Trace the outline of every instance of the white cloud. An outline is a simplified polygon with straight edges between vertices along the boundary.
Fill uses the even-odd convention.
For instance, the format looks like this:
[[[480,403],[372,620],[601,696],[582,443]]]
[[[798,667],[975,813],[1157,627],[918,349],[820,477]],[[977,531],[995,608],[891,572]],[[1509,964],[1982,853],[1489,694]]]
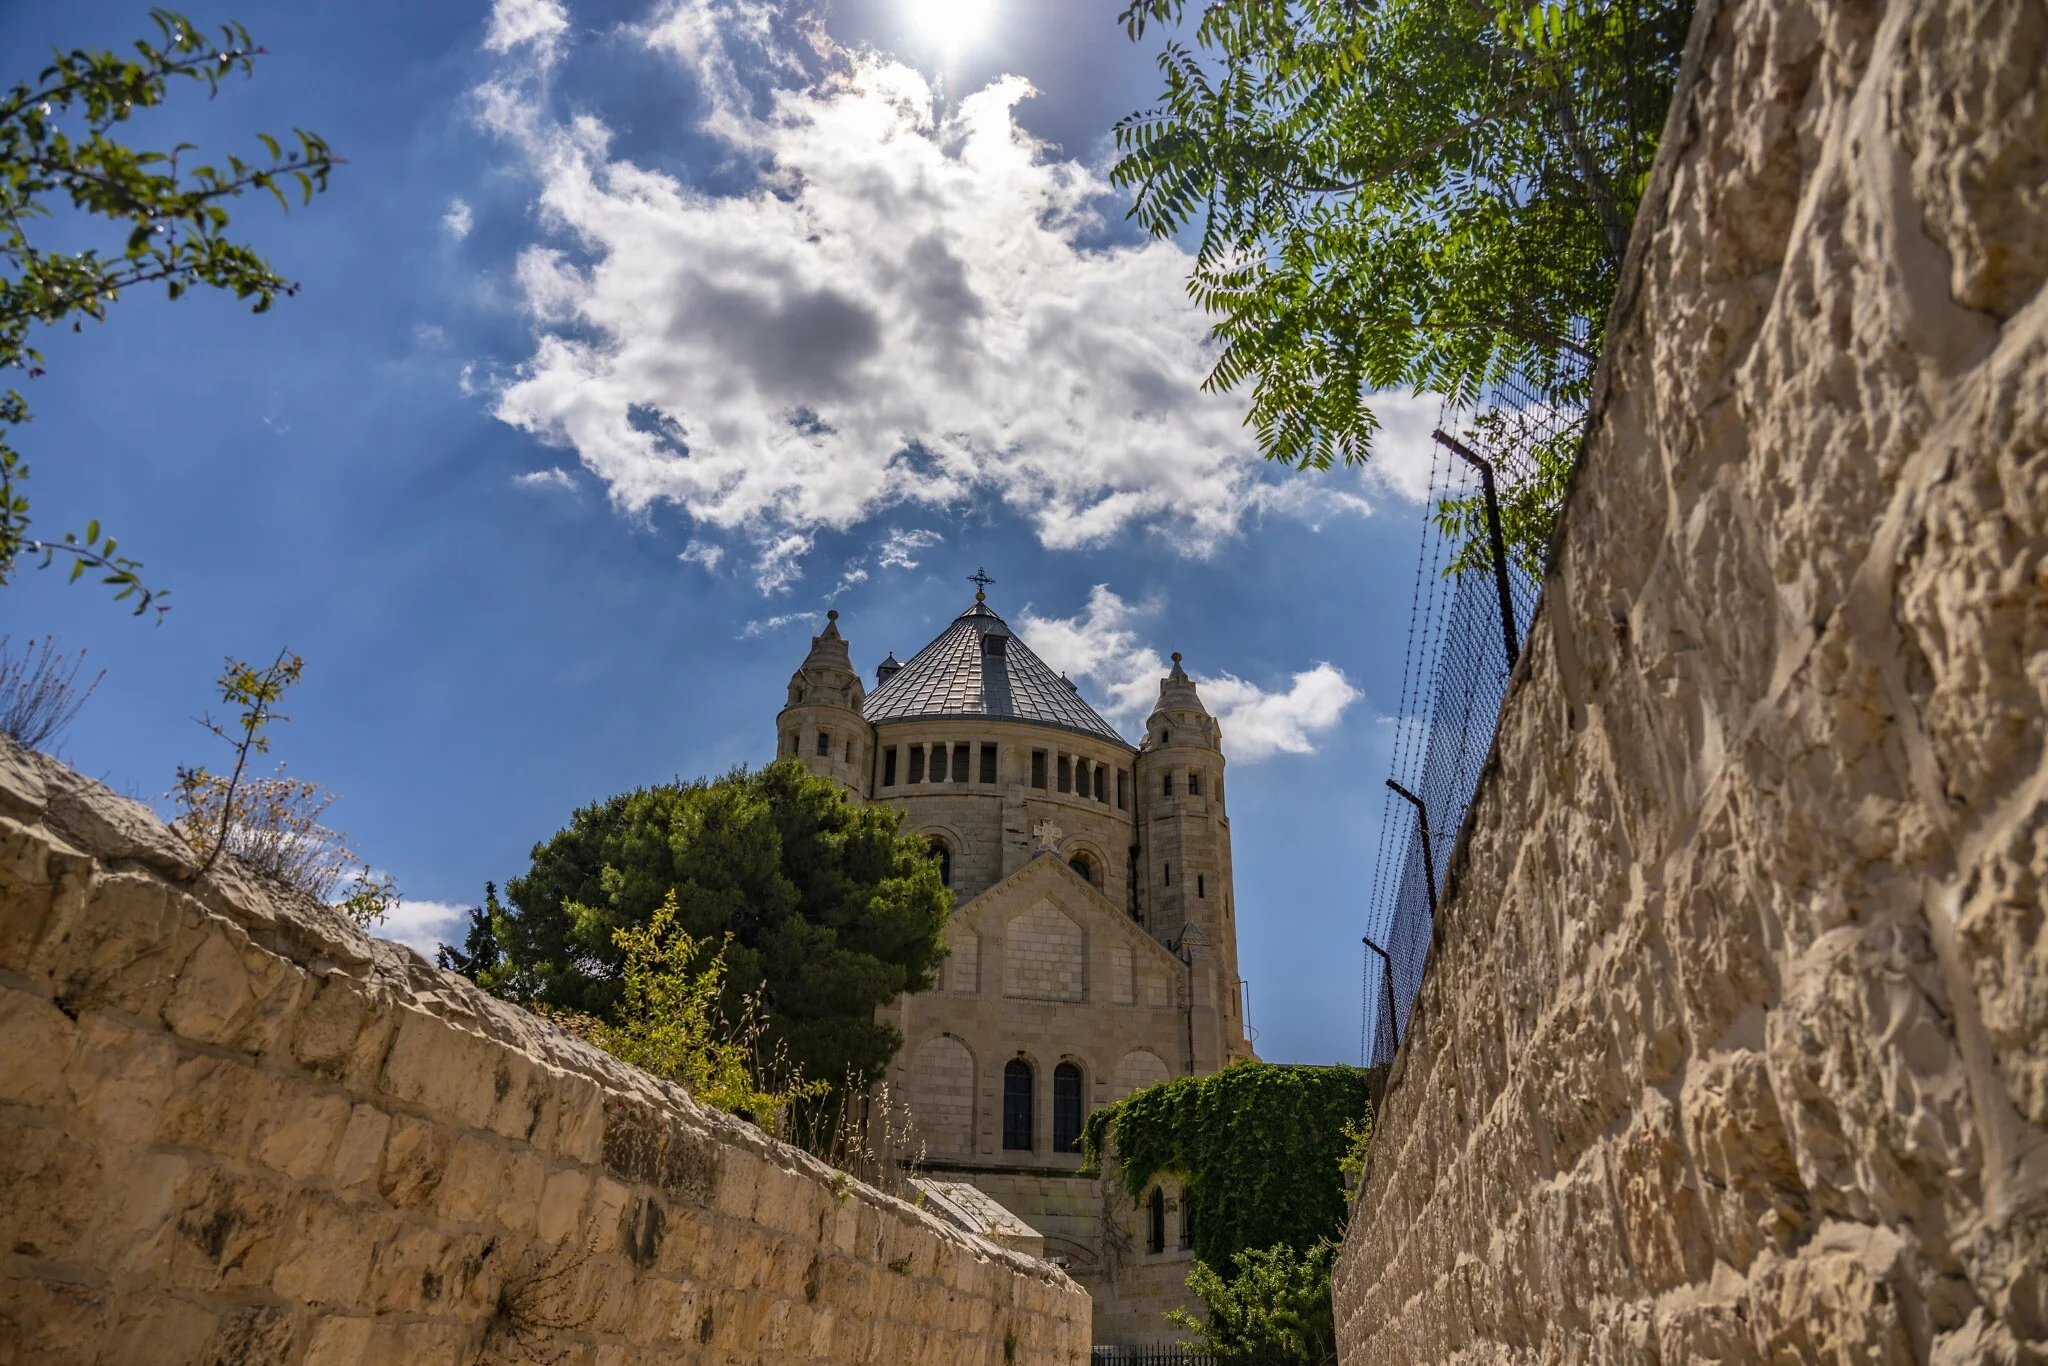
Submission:
[[[438,944],[447,943],[460,948],[466,931],[470,907],[445,902],[405,899],[391,910],[382,924],[370,928],[376,937],[407,944],[433,961]]]
[[[741,632],[741,638],[755,638],[794,623],[812,624],[822,620],[821,614],[813,611],[780,615],[762,620],[750,620]]]
[[[550,67],[559,55],[561,42],[570,27],[566,10],[560,0],[494,0],[484,45],[487,50],[507,55],[523,47],[530,51],[535,62],[543,68]]]
[[[728,169],[757,169],[750,192],[718,197],[616,155],[599,116],[549,121],[530,58],[478,91],[479,119],[522,151],[539,185],[540,222],[553,237],[522,254],[516,281],[537,336],[533,353],[498,389],[497,416],[579,456],[628,513],[667,501],[709,527],[737,531],[760,546],[763,591],[787,588],[818,529],[847,529],[895,505],[943,506],[993,496],[1032,522],[1047,548],[1094,546],[1139,527],[1163,533],[1178,551],[1204,556],[1252,515],[1367,513],[1366,501],[1317,476],[1273,476],[1254,455],[1240,398],[1201,392],[1211,360],[1206,318],[1185,291],[1190,258],[1175,244],[1097,245],[1102,210],[1119,211],[1111,186],[1085,164],[1057,159],[1012,117],[1030,86],[1011,77],[943,106],[916,70],[875,55],[822,51],[830,77],[806,84],[773,39],[771,7],[751,0],[673,0],[628,36],[677,58],[708,101],[701,130],[725,145]],[[915,564],[908,541],[878,565]]]
[[[517,487],[537,491],[574,491],[576,486],[573,477],[565,470],[559,467],[553,467],[547,470],[527,472],[514,476],[513,482]]]
[[[474,221],[471,207],[460,196],[450,199],[449,206],[441,220],[442,226],[452,239],[459,242],[467,237],[473,228]]]
[[[1263,757],[1274,752],[1311,753],[1316,749],[1311,734],[1336,727],[1346,708],[1362,696],[1339,669],[1324,661],[1294,675],[1285,692],[1272,692],[1227,673],[1198,679],[1204,703],[1221,724],[1230,756],[1242,759]]]
[[[939,533],[924,529],[892,529],[877,552],[877,562],[880,567],[914,569],[919,562],[914,556],[919,552],[942,542],[944,538]]]
[[[1046,662],[1078,679],[1091,680],[1106,698],[1105,710],[1111,720],[1130,726],[1139,724],[1157,702],[1159,682],[1172,667],[1158,650],[1141,642],[1139,626],[1158,609],[1152,604],[1130,605],[1106,585],[1094,586],[1084,613],[1068,618],[1041,617],[1027,607],[1019,619],[1019,633]],[[1277,752],[1308,753],[1315,751],[1314,734],[1337,726],[1346,708],[1362,696],[1337,667],[1320,662],[1308,670],[1295,673],[1285,691],[1273,691],[1227,673],[1193,675],[1205,705],[1221,724],[1226,755],[1235,762],[1252,762]]]
[[[715,570],[725,555],[723,547],[692,538],[678,557],[682,562],[699,564],[707,570]]]
[[[825,595],[825,602],[831,602],[849,590],[867,581],[870,577],[870,572],[865,566],[864,561],[857,559],[848,563],[842,573],[839,581],[832,590]]]

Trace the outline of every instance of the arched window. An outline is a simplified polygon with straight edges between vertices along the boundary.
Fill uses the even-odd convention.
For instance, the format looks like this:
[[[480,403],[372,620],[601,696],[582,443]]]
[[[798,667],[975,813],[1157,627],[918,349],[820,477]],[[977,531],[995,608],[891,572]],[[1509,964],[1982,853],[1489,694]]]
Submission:
[[[940,836],[928,836],[929,846],[932,856],[937,860],[942,884],[951,888],[951,858],[952,852],[947,841]]]
[[[1166,1218],[1163,1188],[1154,1186],[1149,1201],[1149,1212],[1148,1251],[1161,1254],[1166,1249]]]
[[[1062,1062],[1056,1067],[1054,1077],[1053,1151],[1057,1153],[1078,1153],[1080,1149],[1083,1109],[1083,1079],[1081,1069],[1073,1062]]]
[[[816,751],[818,757],[830,757],[830,743],[831,739],[829,731],[821,730],[817,736]]]
[[[1030,1151],[1032,1147],[1034,1078],[1030,1063],[1018,1057],[1006,1064],[1004,1071],[1003,1112],[1003,1146],[1005,1150]]]
[[[1094,881],[1092,866],[1085,854],[1076,854],[1069,861],[1069,867],[1085,881],[1093,885]]]
[[[1205,899],[1205,876],[1198,874],[1197,885],[1197,889],[1198,899]]]
[[[1163,865],[1163,885],[1171,887],[1171,868],[1170,863]]]
[[[1170,771],[1163,775],[1162,795],[1170,798],[1173,794],[1173,777]]]
[[[1188,777],[1188,789],[1189,795],[1201,795],[1201,773],[1197,770],[1191,770]]]

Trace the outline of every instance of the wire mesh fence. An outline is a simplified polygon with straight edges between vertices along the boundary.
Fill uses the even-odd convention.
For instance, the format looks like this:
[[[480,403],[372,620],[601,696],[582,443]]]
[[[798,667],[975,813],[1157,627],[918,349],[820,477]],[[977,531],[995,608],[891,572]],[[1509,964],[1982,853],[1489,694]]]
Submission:
[[[1443,403],[1436,432],[1383,823],[1364,930],[1360,1063],[1388,1065],[1407,1036],[1456,842],[1491,747],[1514,661],[1534,614],[1554,524],[1579,449],[1607,304],[1613,297],[1634,213],[1650,171],[1691,9],[1683,0],[1621,0],[1600,6],[1565,5],[1528,52],[1547,74],[1539,136],[1520,172],[1532,194],[1507,196],[1511,233],[1541,245],[1561,287],[1515,300],[1523,340],[1541,335],[1548,341],[1510,350],[1515,363]]]
[[[1426,523],[1417,571],[1402,697],[1366,939],[1361,1063],[1380,1067],[1392,1061],[1420,986],[1450,854],[1489,752],[1511,667],[1498,582],[1492,564],[1457,565],[1470,540],[1450,515],[1432,515]],[[1440,444],[1431,479],[1430,506],[1438,510],[1478,499],[1478,475],[1467,462]],[[1506,575],[1514,639],[1525,640],[1541,581],[1510,550]],[[1488,441],[1469,425],[1456,439],[1492,461],[1508,482],[1530,477],[1518,447]],[[1571,430],[1577,416],[1557,410],[1542,432],[1546,440]]]

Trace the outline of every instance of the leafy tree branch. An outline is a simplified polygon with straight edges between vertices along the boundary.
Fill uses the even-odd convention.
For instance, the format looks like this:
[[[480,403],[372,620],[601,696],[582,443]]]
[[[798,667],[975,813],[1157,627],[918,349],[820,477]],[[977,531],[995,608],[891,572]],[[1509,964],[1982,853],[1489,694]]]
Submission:
[[[34,79],[15,83],[0,99],[0,370],[19,370],[31,379],[43,374],[43,356],[31,341],[36,327],[104,321],[108,307],[134,288],[162,284],[172,300],[199,286],[228,291],[260,313],[299,288],[250,247],[229,237],[229,202],[251,193],[267,193],[286,209],[323,191],[339,160],[321,137],[300,128],[287,143],[259,132],[262,155],[246,159],[234,153],[201,161],[187,142],[156,150],[133,148],[118,135],[139,112],[164,104],[178,83],[200,84],[211,97],[230,76],[250,76],[263,52],[239,24],[226,25],[215,41],[173,10],[151,10],[155,36],[134,43],[134,56],[93,49],[60,50]],[[120,554],[94,521],[83,534],[41,539],[30,534],[29,466],[7,437],[30,419],[28,404],[17,389],[0,394],[0,585],[25,553],[47,567],[61,557],[70,563],[72,580],[92,572],[140,613],[165,610],[167,594],[142,582],[139,563]],[[53,220],[58,207],[125,231],[118,249],[49,250],[30,231]]]
[[[1378,424],[1370,398],[1380,388],[1432,390],[1465,404],[1512,378],[1561,405],[1581,397],[1661,125],[1691,8],[1684,0],[1306,0],[1279,6],[1264,0],[1129,0],[1120,18],[1133,40],[1164,28],[1158,101],[1117,123],[1114,180],[1133,194],[1131,215],[1154,236],[1196,238],[1189,293],[1212,317],[1216,357],[1207,388],[1250,390],[1249,422],[1266,457],[1309,470],[1369,460]]]

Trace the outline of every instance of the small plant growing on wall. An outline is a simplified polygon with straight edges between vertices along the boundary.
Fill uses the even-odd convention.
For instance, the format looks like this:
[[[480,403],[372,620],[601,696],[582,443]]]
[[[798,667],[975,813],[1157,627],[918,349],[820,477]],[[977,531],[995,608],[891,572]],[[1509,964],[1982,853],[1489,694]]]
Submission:
[[[570,1358],[573,1348],[554,1344],[558,1335],[580,1333],[594,1322],[606,1299],[602,1289],[587,1297],[582,1293],[581,1274],[592,1254],[591,1241],[568,1238],[537,1253],[530,1249],[518,1270],[506,1278],[484,1326],[478,1357],[479,1366],[558,1366]]]
[[[81,688],[77,682],[86,657],[83,649],[73,658],[57,651],[53,637],[30,638],[19,656],[10,649],[10,637],[0,636],[0,732],[25,748],[46,751],[58,740],[104,678],[103,670]]]
[[[231,747],[234,761],[223,774],[200,767],[180,767],[169,798],[177,809],[171,824],[201,860],[198,877],[211,870],[225,853],[253,873],[338,907],[361,924],[381,922],[398,899],[397,886],[362,860],[345,834],[322,824],[322,817],[338,796],[314,782],[289,776],[281,763],[269,777],[250,774],[250,758],[269,753],[269,725],[288,718],[277,711],[277,704],[303,674],[304,660],[283,650],[269,666],[260,669],[230,656],[218,681],[222,702],[235,710],[231,720],[202,717],[199,724]]]

